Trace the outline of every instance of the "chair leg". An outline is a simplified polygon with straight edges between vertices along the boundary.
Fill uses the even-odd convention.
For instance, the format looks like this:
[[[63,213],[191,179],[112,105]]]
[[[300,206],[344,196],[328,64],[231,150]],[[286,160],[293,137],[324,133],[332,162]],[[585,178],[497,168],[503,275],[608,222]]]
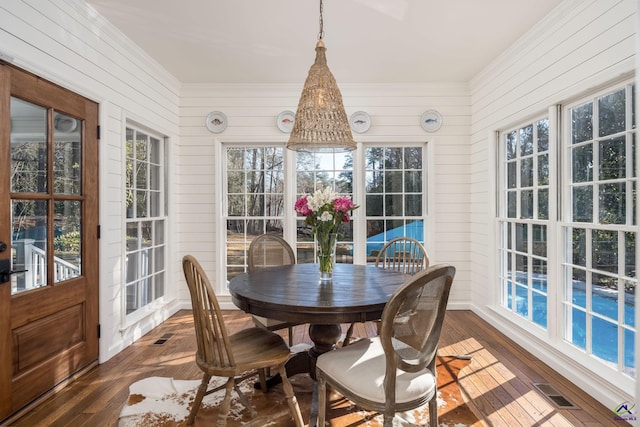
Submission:
[[[289,327],[288,330],[288,338],[290,348],[292,345],[293,347],[293,327]]]
[[[201,404],[203,398],[207,390],[209,381],[211,378],[211,376],[207,374],[204,374],[200,385],[198,389],[187,420],[187,424],[189,425],[193,424],[197,413]]]
[[[216,424],[217,427],[226,427],[226,419],[228,415],[230,409],[231,397],[231,393],[234,387],[235,383],[234,377],[230,377],[226,383],[225,392],[225,396],[219,407],[219,412]]]
[[[293,388],[286,374],[286,370],[283,364],[278,367],[278,371],[282,379],[283,387],[290,411],[295,423],[296,427],[304,427],[304,423],[302,417],[298,402],[293,390]]]
[[[258,369],[259,380],[262,392],[265,393],[268,391],[267,387],[266,378],[267,377],[269,368],[260,368],[262,369]]]
[[[345,337],[343,340],[342,347],[348,346],[352,336],[355,323],[351,323],[345,335]]]
[[[437,426],[438,424],[437,402],[437,389],[436,392],[434,396],[429,402],[429,409],[430,425],[433,426]]]
[[[327,400],[326,385],[326,380],[322,374],[318,375],[317,371],[317,382],[318,404],[318,416],[317,423],[316,427],[324,427],[325,423],[326,413]]]
[[[236,384],[235,382],[234,387],[233,387],[237,394],[241,402],[249,412],[251,417],[252,418],[253,418],[257,417],[257,413],[246,396],[240,389],[237,382]]]

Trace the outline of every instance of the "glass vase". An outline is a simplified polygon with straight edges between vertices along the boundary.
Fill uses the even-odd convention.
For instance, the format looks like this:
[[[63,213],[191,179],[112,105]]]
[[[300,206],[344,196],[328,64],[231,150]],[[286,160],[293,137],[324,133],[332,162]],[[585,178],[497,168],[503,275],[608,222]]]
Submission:
[[[315,237],[317,246],[317,253],[320,275],[320,282],[322,283],[331,282],[335,261],[335,257],[337,237],[337,233],[324,233],[318,232]]]

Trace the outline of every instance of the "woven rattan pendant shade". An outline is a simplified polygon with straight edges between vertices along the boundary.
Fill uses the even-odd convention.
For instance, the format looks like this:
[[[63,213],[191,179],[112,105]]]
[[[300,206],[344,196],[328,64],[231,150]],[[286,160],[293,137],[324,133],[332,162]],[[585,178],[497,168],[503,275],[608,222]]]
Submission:
[[[323,41],[319,40],[316,46],[316,59],[310,69],[302,91],[297,110],[293,127],[286,148],[297,151],[327,151],[331,150],[350,151],[356,149],[356,144],[353,139],[347,116],[343,104],[342,97],[334,77],[328,67],[325,54],[326,50]]]

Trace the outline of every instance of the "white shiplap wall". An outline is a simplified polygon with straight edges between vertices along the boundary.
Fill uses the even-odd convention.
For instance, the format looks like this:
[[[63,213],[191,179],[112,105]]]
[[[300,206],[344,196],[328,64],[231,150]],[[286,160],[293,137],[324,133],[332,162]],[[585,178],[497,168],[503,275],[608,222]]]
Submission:
[[[629,381],[616,383],[615,377],[602,379],[590,374],[575,361],[559,353],[550,340],[538,339],[506,321],[490,308],[498,304],[493,219],[495,211],[494,154],[492,135],[498,130],[546,112],[548,107],[565,102],[595,88],[632,74],[635,69],[636,0],[567,0],[471,81],[472,113],[470,150],[471,172],[471,296],[475,310],[530,351],[610,407],[614,407],[634,393]]]
[[[368,112],[372,119],[372,126],[366,134],[353,134],[357,142],[429,142],[432,168],[427,172],[430,180],[432,216],[430,222],[436,225],[428,234],[427,247],[434,262],[449,262],[457,267],[456,281],[451,295],[450,308],[467,308],[469,301],[469,160],[468,141],[470,118],[468,87],[464,84],[439,84],[435,85],[340,85],[347,115],[360,110]],[[217,161],[214,151],[214,141],[237,143],[268,142],[286,142],[288,136],[276,128],[276,116],[285,109],[295,111],[302,87],[302,83],[293,85],[204,85],[188,84],[183,86],[180,109],[180,152],[178,158],[178,233],[177,237],[179,254],[193,253],[200,259],[211,278],[217,277],[219,239],[215,221],[216,209],[220,208],[221,192],[216,181]],[[430,134],[423,131],[419,125],[420,117],[426,109],[438,109],[443,116],[444,125],[438,132]],[[222,134],[212,134],[205,127],[205,117],[212,111],[222,111],[228,117],[228,126]],[[188,298],[183,290],[183,299]]]
[[[11,0],[0,2],[0,52],[15,65],[96,101],[100,106],[100,122],[102,131],[100,154],[100,218],[101,228],[100,251],[100,321],[101,327],[100,360],[105,361],[163,320],[177,308],[177,304],[167,304],[131,325],[123,325],[122,271],[124,263],[122,255],[124,246],[123,165],[125,120],[133,120],[168,137],[171,145],[178,142],[178,110],[179,82],[148,57],[142,50],[127,39],[82,0]]]

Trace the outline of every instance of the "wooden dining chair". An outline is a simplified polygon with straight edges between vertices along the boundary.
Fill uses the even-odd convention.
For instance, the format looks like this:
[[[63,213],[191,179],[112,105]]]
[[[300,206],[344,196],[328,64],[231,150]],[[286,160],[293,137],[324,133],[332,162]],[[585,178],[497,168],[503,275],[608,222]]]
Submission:
[[[256,269],[276,266],[296,264],[296,260],[294,252],[290,245],[282,238],[278,235],[266,233],[258,236],[251,242],[248,252],[248,271],[252,271]],[[257,326],[273,331],[284,329],[288,329],[288,336],[289,346],[293,345],[293,329],[298,323],[287,322],[268,318],[260,316],[252,315],[253,322]]]
[[[420,242],[413,238],[402,236],[388,241],[382,248],[378,254],[375,261],[375,267],[401,272],[405,274],[412,275],[429,267],[429,258],[426,250]],[[355,324],[352,323],[347,330],[342,345],[345,346],[349,344],[352,337]]]
[[[391,427],[396,412],[411,410],[429,403],[430,426],[438,426],[437,400],[436,361],[439,340],[451,286],[455,275],[455,267],[444,264],[439,264],[417,273],[393,293],[382,314],[380,334],[373,338],[362,339],[350,345],[323,354],[317,359],[316,370],[318,385],[318,426],[324,426],[327,405],[326,390],[328,384],[352,402],[364,409],[384,413],[384,427]]]
[[[281,377],[288,405],[296,426],[300,427],[304,425],[298,404],[284,366],[290,355],[290,350],[280,335],[258,327],[248,328],[229,336],[215,293],[209,280],[197,260],[191,254],[183,257],[183,269],[191,298],[197,344],[196,363],[203,372],[203,376],[188,417],[187,424],[193,424],[204,396],[222,389],[226,390],[224,399],[220,404],[217,426],[224,427],[230,408],[231,391],[235,390],[244,406],[250,411],[253,419],[257,415],[247,398],[238,387],[239,383],[255,375],[259,375],[262,391],[267,391],[265,373],[267,368],[276,366]],[[228,378],[225,384],[208,390],[209,381],[213,375]]]
[[[429,259],[426,251],[423,245],[415,239],[408,237],[399,237],[391,240],[386,243],[378,254],[375,261],[375,266],[381,268],[397,271],[412,275],[428,267],[429,265]]]

